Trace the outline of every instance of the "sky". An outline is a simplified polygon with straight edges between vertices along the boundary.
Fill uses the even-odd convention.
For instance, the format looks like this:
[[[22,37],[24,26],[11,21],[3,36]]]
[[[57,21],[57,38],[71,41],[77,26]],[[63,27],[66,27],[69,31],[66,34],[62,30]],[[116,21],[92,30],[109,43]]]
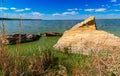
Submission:
[[[21,16],[23,18],[40,19],[47,19],[45,20],[54,19],[82,19],[86,18],[90,16],[94,16],[99,19],[100,18],[120,18],[120,0],[4,0],[3,6],[2,4],[2,0],[0,0],[0,18],[3,11],[4,13],[4,17],[17,18],[19,18]]]

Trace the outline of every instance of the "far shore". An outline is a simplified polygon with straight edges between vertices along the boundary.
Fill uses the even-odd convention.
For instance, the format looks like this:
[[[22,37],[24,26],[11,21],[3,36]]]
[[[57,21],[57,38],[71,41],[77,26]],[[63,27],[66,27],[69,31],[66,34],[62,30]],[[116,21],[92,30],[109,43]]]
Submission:
[[[22,18],[22,20],[84,20],[85,19],[32,19],[26,18]],[[96,20],[120,20],[120,18],[96,18]],[[20,18],[0,18],[0,20],[21,20]]]
[[[0,18],[0,20],[21,20],[20,18]],[[25,19],[23,18],[22,20],[43,20],[41,19]]]

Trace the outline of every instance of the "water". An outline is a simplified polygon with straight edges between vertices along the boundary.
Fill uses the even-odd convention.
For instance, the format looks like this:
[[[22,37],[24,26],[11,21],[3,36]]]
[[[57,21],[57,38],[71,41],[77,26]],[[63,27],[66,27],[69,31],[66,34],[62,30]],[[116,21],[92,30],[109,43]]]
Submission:
[[[40,20],[42,21],[38,20],[34,21],[36,20],[31,21],[33,20],[24,20],[22,23],[22,33],[30,33],[35,34],[42,33],[48,31],[64,32],[64,31],[69,29],[76,24],[84,20]],[[120,36],[120,19],[98,19],[100,20],[96,20],[96,23],[99,30],[104,30],[108,32],[112,33],[118,36]],[[18,20],[7,20],[5,21],[6,33],[8,34],[19,33],[19,27],[20,21]],[[0,22],[1,24],[1,20]],[[1,26],[0,29],[1,30]],[[1,31],[0,32],[1,34]]]
[[[108,19],[105,19],[101,20],[96,20],[96,21],[98,28],[98,29],[106,31],[114,34],[120,37],[120,19],[110,19],[106,20]]]
[[[30,33],[35,34],[42,33],[48,31],[64,32],[64,31],[69,29],[76,24],[84,20],[40,20],[42,21],[35,20],[37,21],[33,20],[35,21],[29,20],[24,20],[22,23],[22,33]],[[21,50],[19,51],[24,52],[26,52],[26,54],[30,54],[31,52],[33,55],[34,50],[33,50],[34,48],[38,48],[39,46],[43,48],[43,47],[46,48],[51,47],[56,43],[59,38],[60,37],[55,38],[57,37],[43,37],[38,41],[27,43],[25,43],[21,44]],[[108,32],[112,33],[120,37],[120,20],[107,20],[101,19],[103,20],[96,20],[97,28],[100,30],[104,30]],[[6,33],[8,34],[19,33],[19,27],[20,21],[16,20],[8,20],[10,21],[5,21]],[[14,45],[10,45],[9,47],[10,51],[14,53],[16,49],[16,46]],[[32,49],[32,50],[33,51],[29,50],[30,49]],[[0,29],[1,31],[1,26]],[[1,24],[1,20],[0,22]]]

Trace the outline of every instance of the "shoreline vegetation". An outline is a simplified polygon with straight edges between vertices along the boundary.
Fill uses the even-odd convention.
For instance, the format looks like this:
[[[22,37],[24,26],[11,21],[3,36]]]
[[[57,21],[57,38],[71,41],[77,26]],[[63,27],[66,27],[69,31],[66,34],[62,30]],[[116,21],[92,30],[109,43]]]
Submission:
[[[114,52],[109,52],[108,50],[104,52],[100,52],[97,54],[94,52],[89,55],[77,54],[69,53],[69,51],[66,47],[64,50],[64,52],[60,52],[60,50],[55,50],[53,47],[60,37],[59,36],[55,37],[53,33],[49,32],[51,33],[45,33],[47,35],[45,36],[42,35],[42,36],[39,41],[38,41],[27,43],[22,44],[18,42],[17,44],[13,45],[8,45],[2,44],[1,38],[0,41],[0,75],[5,76],[119,76],[120,73],[119,68],[120,64],[119,63],[120,57],[119,59],[120,54],[119,50]],[[2,39],[5,40],[6,36],[6,35],[3,31],[2,33]],[[18,40],[22,37],[18,36],[20,37],[16,40]],[[56,32],[55,34],[58,35]],[[5,29],[3,28],[2,28],[3,30]],[[51,36],[50,34],[51,34],[53,35]],[[89,48],[87,47],[86,47],[84,48]],[[81,51],[86,51],[84,50],[83,50]],[[95,50],[94,50],[92,51],[97,51]],[[96,49],[98,49],[97,47]],[[47,37],[48,36],[50,37]]]
[[[22,20],[19,18],[0,18],[0,20]],[[41,19],[21,19],[24,20],[43,20]]]

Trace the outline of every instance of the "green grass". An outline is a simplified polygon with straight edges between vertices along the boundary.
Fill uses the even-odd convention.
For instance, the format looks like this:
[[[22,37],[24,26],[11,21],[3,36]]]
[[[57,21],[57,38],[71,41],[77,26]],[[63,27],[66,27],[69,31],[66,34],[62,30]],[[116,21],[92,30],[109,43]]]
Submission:
[[[61,52],[55,51],[53,51],[52,54],[56,60],[57,60],[59,64],[65,66],[67,70],[69,75],[73,75],[71,74],[73,69],[77,68],[78,69],[82,69],[83,66],[84,68],[84,65],[88,64],[90,67],[92,60],[90,59],[92,58],[84,55],[76,54],[66,54]]]
[[[25,57],[25,59],[28,58],[26,59],[31,59],[34,64],[34,60],[38,60],[37,64],[41,63],[39,61],[41,55],[43,55],[39,52],[45,53],[46,52],[47,54],[49,50],[51,54],[53,60],[52,63],[54,63],[54,66],[50,66],[50,68],[48,69],[55,71],[55,72],[60,70],[59,64],[60,65],[64,66],[67,70],[66,72],[68,76],[73,76],[75,71],[75,76],[77,71],[78,72],[80,72],[77,74],[84,74],[84,76],[88,76],[90,72],[90,76],[98,76],[99,72],[99,71],[96,67],[97,65],[97,67],[101,66],[96,63],[99,63],[99,58],[94,58],[94,56],[87,56],[79,54],[73,54],[66,52],[64,53],[57,50],[55,50],[53,49],[53,45],[58,41],[59,37],[44,37],[40,38],[40,40],[32,42],[26,43],[24,43],[20,44],[20,49],[19,47],[20,55]],[[17,49],[16,45],[9,45],[8,48],[11,55],[15,55],[16,47]],[[25,66],[25,67],[28,65],[23,65],[30,60],[26,61],[28,60],[22,60],[24,61],[20,61],[20,63],[19,63],[21,68]],[[104,53],[104,55],[102,57],[105,56],[107,56],[107,53]],[[109,76],[113,76],[111,75],[113,72],[109,74]],[[13,60],[14,62],[15,57]],[[100,58],[101,56],[101,55],[100,53]],[[95,63],[93,62],[96,61]],[[1,71],[0,74],[1,76]],[[103,57],[105,58],[107,57]],[[27,62],[24,62],[25,61]]]
[[[36,53],[40,52],[38,51],[39,47],[41,49],[52,48],[55,43],[56,43],[59,38],[60,37],[41,37],[40,40],[32,42],[24,43],[20,44],[20,48],[19,51],[20,49],[20,54],[23,55],[30,55],[34,53],[38,54]],[[10,53],[14,55],[15,52],[17,47],[15,46],[17,45],[10,45],[8,46]]]
[[[39,50],[41,49],[43,51],[47,51],[45,50],[51,51],[53,57],[57,63],[57,65],[55,66],[61,65],[65,66],[67,70],[67,72],[70,76],[72,72],[72,69],[76,68],[76,67],[80,69],[81,68],[87,63],[89,65],[91,65],[91,58],[83,55],[77,54],[72,54],[64,53],[57,51],[52,48],[55,43],[56,43],[59,38],[60,37],[42,37],[40,40],[32,42],[26,43],[24,43],[20,44],[20,50],[19,48],[20,52],[20,55],[25,56],[33,56],[34,53],[36,56],[39,55]],[[11,54],[14,55],[16,50],[16,45],[9,45],[8,47]]]

